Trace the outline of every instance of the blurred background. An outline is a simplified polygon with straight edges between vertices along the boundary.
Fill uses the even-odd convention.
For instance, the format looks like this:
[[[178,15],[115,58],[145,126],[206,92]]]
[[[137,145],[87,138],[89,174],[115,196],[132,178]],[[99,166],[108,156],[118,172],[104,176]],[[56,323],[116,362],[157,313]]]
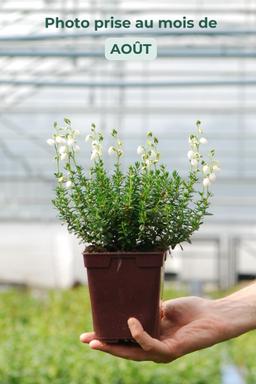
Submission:
[[[147,131],[151,130],[159,137],[162,160],[171,169],[177,169],[183,176],[188,171],[188,134],[194,130],[196,120],[200,119],[211,147],[215,148],[222,168],[213,190],[215,194],[211,208],[212,215],[193,238],[193,245],[184,245],[184,251],[176,249],[166,264],[166,279],[174,282],[175,290],[186,289],[182,293],[204,294],[214,290],[232,289],[239,281],[254,279],[256,275],[256,106],[256,0],[232,0],[225,2],[218,0],[140,0],[1,0],[0,5],[0,186],[0,285],[2,290],[14,285],[33,288],[32,292],[47,288],[70,288],[86,281],[81,255],[83,248],[60,224],[51,202],[55,188],[53,156],[45,141],[52,135],[54,121],[62,122],[65,116],[71,119],[75,128],[85,137],[93,121],[106,135],[114,128],[119,129],[121,138],[125,141],[125,166],[136,158],[136,147],[143,142]],[[211,30],[169,30],[163,31],[147,30],[147,35],[156,39],[158,44],[158,59],[152,62],[109,62],[104,57],[104,42],[108,36],[125,36],[128,32],[103,30],[95,35],[92,31],[44,29],[44,17],[58,17],[65,19],[84,19],[107,18],[112,15],[124,19],[178,19],[184,16],[196,20],[206,16],[218,20],[218,28]],[[7,301],[12,303],[11,312],[15,319],[17,296],[22,312],[28,300],[7,291]],[[80,162],[85,168],[88,164],[90,148],[85,142],[81,142]],[[21,360],[16,381],[0,380],[4,383],[31,383],[20,378]],[[135,382],[158,384],[157,375],[148,379],[140,378]],[[181,383],[207,383],[207,375],[198,381],[187,380],[184,375]],[[64,380],[64,373],[62,379],[48,382],[79,383],[81,378]],[[60,300],[62,308],[64,298],[56,290],[51,300]],[[31,309],[41,305],[33,298]],[[220,379],[213,375],[210,383],[218,383]],[[256,382],[256,376],[248,376],[251,384]],[[126,383],[135,381],[114,381],[110,383]],[[191,370],[197,365],[189,360]],[[102,383],[95,379],[87,382]],[[40,293],[40,300],[44,300],[44,294]],[[210,369],[206,362],[206,373]]]
[[[0,251],[0,281],[48,287],[67,287],[85,279],[81,264],[81,246],[61,227],[51,203],[55,184],[53,155],[46,144],[46,139],[51,136],[53,121],[62,122],[64,116],[68,116],[85,137],[93,121],[106,135],[114,128],[118,128],[125,143],[125,164],[135,160],[137,145],[143,143],[146,131],[151,130],[159,136],[162,159],[171,170],[175,168],[185,175],[188,169],[188,136],[194,129],[196,119],[202,121],[210,146],[214,147],[221,164],[221,172],[213,189],[215,194],[211,210],[213,215],[194,237],[194,246],[185,246],[184,252],[175,251],[165,270],[169,275],[188,282],[194,280],[204,283],[210,282],[224,288],[232,285],[241,278],[253,278],[256,274],[256,188],[256,92],[255,1],[233,0],[226,5],[219,1],[160,1],[156,4],[152,1],[49,1],[7,0],[0,3],[0,91],[1,95],[0,116],[0,154],[1,158],[0,223],[1,230]],[[113,16],[117,18],[135,20],[139,18],[158,19],[164,18],[178,19],[184,16],[196,20],[206,16],[219,21],[217,30],[168,30],[160,32],[148,30],[147,34],[157,39],[159,56],[154,62],[109,62],[104,57],[104,41],[109,35],[124,36],[124,32],[109,30],[95,33],[84,30],[60,30],[44,28],[44,17],[58,17],[65,19],[84,18],[91,20]],[[82,142],[81,164],[87,167],[90,147]]]

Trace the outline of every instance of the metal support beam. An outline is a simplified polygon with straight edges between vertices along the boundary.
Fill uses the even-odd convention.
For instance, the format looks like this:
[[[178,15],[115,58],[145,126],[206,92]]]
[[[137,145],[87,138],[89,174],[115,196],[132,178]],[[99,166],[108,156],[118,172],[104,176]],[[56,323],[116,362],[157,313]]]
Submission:
[[[141,82],[115,81],[103,82],[81,81],[82,82],[74,81],[67,81],[63,82],[52,80],[27,80],[5,79],[0,79],[0,85],[28,86],[48,87],[69,88],[128,88],[163,88],[182,87],[186,88],[193,87],[203,87],[240,86],[256,86],[256,78],[248,79],[221,80],[217,80],[187,81],[172,81],[158,82],[160,81],[152,82]]]
[[[201,105],[190,106],[192,105],[182,107],[173,105],[171,106],[156,107],[152,106],[145,107],[131,106],[124,106],[122,109],[122,114],[129,116],[141,116],[144,112],[149,116],[155,115],[164,116],[172,116],[181,114],[191,116],[194,120],[194,116],[215,115],[224,115],[236,117],[240,114],[236,106],[231,107],[227,106],[215,106],[205,107]],[[58,114],[63,115],[63,110],[67,110],[69,114],[75,114],[84,116],[85,114],[91,116],[103,113],[106,115],[116,115],[120,114],[120,109],[115,106],[108,106],[110,107],[96,105],[90,106],[86,106],[81,104],[77,105],[55,105],[51,103],[48,105],[43,105],[39,104],[27,106],[25,105],[18,106],[14,105],[2,106],[0,109],[0,113],[9,113],[16,116],[30,114],[34,115],[58,113]],[[256,106],[244,107],[243,113],[251,116],[255,119],[256,113]]]
[[[102,32],[92,32],[90,31],[82,33],[69,33],[71,32],[63,33],[59,32],[53,33],[30,35],[4,36],[0,37],[0,42],[19,41],[59,40],[67,39],[82,38],[104,38],[113,37],[128,36],[132,35],[139,36],[163,37],[180,36],[189,36],[193,37],[204,36],[209,36],[213,37],[218,36],[243,36],[256,35],[256,29],[230,29],[208,30],[181,30],[175,29],[177,30],[153,30],[141,31],[137,30],[119,31],[112,32],[108,31]]]
[[[162,7],[152,7],[150,6],[146,8],[131,8],[127,7],[122,9],[118,9],[118,14],[138,14],[142,13],[144,14],[155,13],[167,14],[165,13],[174,14],[183,14],[184,12],[187,14],[198,14],[198,8],[177,8],[164,6]],[[20,12],[24,14],[33,14],[38,13],[42,14],[46,13],[59,14],[65,14],[69,15],[74,12],[72,8],[67,8],[64,10],[61,8],[52,8],[46,7],[30,9],[32,8],[25,8],[17,7],[15,8],[2,8],[0,13],[9,13]],[[250,14],[256,11],[256,9],[235,8],[225,9],[214,7],[210,7],[204,10],[207,14]],[[91,13],[91,8],[82,7],[78,7],[77,11],[81,14],[82,13]],[[116,14],[116,8],[110,7],[106,7],[109,14]],[[102,8],[96,7],[93,12],[102,12]]]

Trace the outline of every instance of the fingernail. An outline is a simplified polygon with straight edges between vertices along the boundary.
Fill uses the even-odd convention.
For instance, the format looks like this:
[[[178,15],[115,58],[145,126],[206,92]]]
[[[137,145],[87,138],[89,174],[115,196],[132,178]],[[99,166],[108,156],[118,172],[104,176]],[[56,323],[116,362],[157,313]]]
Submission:
[[[90,348],[92,349],[96,349],[100,347],[100,344],[98,340],[92,340],[89,344]]]
[[[137,321],[133,318],[129,318],[128,321],[128,325],[131,326],[135,323],[133,322],[135,322]]]
[[[84,333],[80,335],[80,341],[83,341],[86,337],[86,335],[88,334]]]

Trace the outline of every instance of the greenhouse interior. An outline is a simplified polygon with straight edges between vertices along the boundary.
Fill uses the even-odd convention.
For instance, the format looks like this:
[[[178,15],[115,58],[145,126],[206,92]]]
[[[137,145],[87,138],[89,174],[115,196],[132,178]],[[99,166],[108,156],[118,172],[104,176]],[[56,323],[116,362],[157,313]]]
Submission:
[[[70,119],[73,127],[81,131],[79,160],[85,169],[90,166],[90,146],[84,140],[93,122],[106,137],[106,146],[111,145],[111,131],[116,128],[124,145],[123,168],[127,167],[137,157],[136,148],[144,143],[147,131],[152,131],[158,138],[162,161],[170,171],[176,169],[185,177],[189,169],[187,154],[189,147],[188,138],[199,119],[210,146],[214,147],[220,164],[220,171],[212,188],[213,194],[210,212],[201,228],[192,236],[192,243],[176,247],[167,258],[165,269],[167,297],[188,294],[204,296],[229,291],[256,278],[256,122],[256,2],[252,0],[180,0],[105,0],[0,0],[0,157],[1,161],[0,220],[0,294],[5,295],[0,306],[0,325],[3,312],[10,310],[11,319],[3,337],[14,329],[19,334],[23,328],[28,330],[28,337],[19,336],[21,345],[17,346],[14,340],[4,344],[0,357],[0,382],[5,384],[68,383],[152,384],[175,383],[256,383],[256,378],[253,337],[245,336],[240,340],[186,357],[170,367],[128,363],[98,354],[93,372],[94,353],[84,351],[82,346],[76,347],[77,329],[84,331],[91,326],[89,320],[83,318],[86,275],[81,254],[85,248],[59,221],[57,212],[52,203],[56,184],[54,175],[55,167],[52,150],[45,142],[52,135],[54,122],[62,125],[64,117]],[[83,20],[108,19],[113,16],[118,19],[180,19],[185,16],[195,20],[207,17],[218,21],[218,29],[149,29],[145,31],[104,28],[98,31],[62,28],[45,28],[45,17]],[[110,37],[125,37],[130,35],[155,38],[158,46],[158,58],[153,61],[107,61],[104,55],[105,40]],[[38,341],[41,336],[33,322],[38,322],[46,342],[48,353]],[[112,158],[106,155],[105,164],[112,170]],[[102,365],[106,366],[106,382],[100,370]],[[62,312],[66,309],[74,312],[72,318]],[[58,338],[55,332],[60,334],[62,345],[57,349]],[[46,308],[49,313],[40,315],[41,308]],[[60,325],[54,315],[63,316]],[[29,338],[35,343],[33,351]],[[77,319],[75,311],[82,311]],[[61,369],[61,361],[67,362]]]

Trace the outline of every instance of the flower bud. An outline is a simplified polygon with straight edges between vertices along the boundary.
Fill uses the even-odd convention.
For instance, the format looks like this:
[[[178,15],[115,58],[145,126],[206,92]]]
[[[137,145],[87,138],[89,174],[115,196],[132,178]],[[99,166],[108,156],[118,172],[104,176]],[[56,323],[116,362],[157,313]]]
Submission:
[[[110,146],[108,150],[108,154],[111,156],[112,155],[116,152],[114,147],[112,146]]]
[[[195,167],[198,165],[198,161],[196,159],[192,159],[191,161],[191,165]]]
[[[68,189],[72,187],[72,182],[69,180],[65,183],[65,187]]]
[[[91,160],[95,160],[98,156],[98,152],[95,150],[93,150],[91,156]]]
[[[220,171],[220,167],[216,165],[213,165],[213,170],[216,171]]]
[[[142,146],[138,146],[137,150],[137,154],[140,155],[144,154],[145,151],[143,147]]]
[[[209,166],[208,165],[204,165],[202,169],[204,174],[208,174],[209,172]]]
[[[189,151],[188,151],[187,155],[188,159],[192,160],[194,156],[194,152],[191,150]]]
[[[216,174],[215,173],[211,173],[209,176],[210,181],[213,182],[216,180]]]
[[[200,143],[201,144],[207,144],[208,142],[208,140],[206,138],[202,137],[202,139],[201,137],[199,141]]]
[[[97,148],[99,146],[99,142],[95,140],[93,140],[91,144],[92,146],[92,148]]]
[[[59,153],[63,154],[64,153],[65,153],[67,148],[65,147],[67,146],[61,146],[59,149]]]
[[[61,153],[60,158],[61,160],[65,160],[67,157],[67,153]]]
[[[49,146],[53,146],[55,143],[55,141],[54,140],[50,138],[50,140],[49,138],[46,142]]]
[[[56,143],[61,144],[61,143],[65,143],[66,141],[63,137],[59,136],[55,136],[57,137],[55,139]]]
[[[203,186],[206,187],[210,186],[210,181],[208,177],[206,178],[204,178],[203,181]]]
[[[74,143],[75,142],[73,138],[68,138],[67,143],[68,146],[72,146]]]

